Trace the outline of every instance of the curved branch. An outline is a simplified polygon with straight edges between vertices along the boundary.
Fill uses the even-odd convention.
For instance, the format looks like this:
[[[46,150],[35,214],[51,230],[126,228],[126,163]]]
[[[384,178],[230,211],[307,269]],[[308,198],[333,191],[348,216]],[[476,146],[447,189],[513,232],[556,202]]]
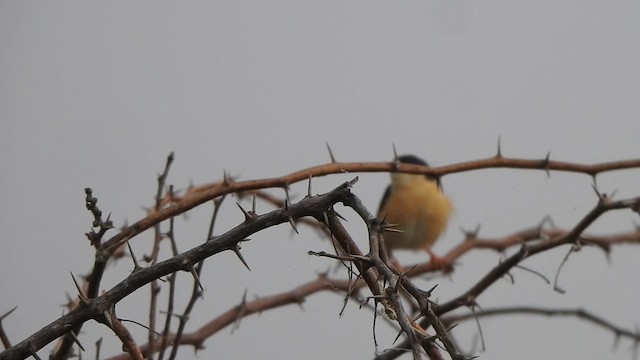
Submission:
[[[241,304],[234,306],[194,331],[184,334],[182,339],[175,345],[192,345],[199,348],[205,340],[236,321],[240,318],[283,306],[300,303],[308,296],[324,291],[342,292],[347,294],[356,292],[367,285],[361,278],[351,284],[348,280],[327,278],[323,276],[292,289],[278,294],[262,297],[244,304],[244,313],[241,309]],[[472,249],[489,249],[497,251],[501,251],[520,244],[525,241],[530,241],[553,236],[563,236],[570,231],[555,229],[550,230],[528,229],[511,234],[499,239],[481,239],[465,240],[448,252],[446,259],[457,260]],[[608,249],[615,244],[630,243],[640,244],[640,231],[618,234],[607,236],[598,236],[583,234],[580,241],[584,244],[589,241],[600,247]],[[413,266],[407,273],[406,277],[415,277],[434,270],[429,262]],[[109,360],[128,360],[129,358],[127,354],[110,357]],[[148,357],[149,345],[145,344],[140,347],[144,356]],[[162,341],[158,340],[154,347],[156,351],[162,349]],[[452,316],[442,317],[443,322],[453,323]],[[385,352],[381,357],[390,356],[394,352]],[[168,339],[175,341],[175,335],[169,334]],[[403,349],[399,354],[406,353]]]
[[[322,195],[306,197],[297,203],[290,205],[284,209],[277,209],[263,215],[253,217],[224,234],[214,238],[204,244],[195,247],[183,253],[163,261],[135,271],[121,282],[105,293],[98,297],[90,299],[87,303],[75,309],[41,329],[21,342],[1,353],[0,360],[17,359],[24,359],[47,344],[59,337],[65,335],[69,326],[75,326],[91,319],[102,319],[104,313],[110,311],[115,304],[139,288],[160,277],[179,271],[191,271],[193,266],[204,259],[226,250],[234,249],[238,243],[254,233],[269,227],[283,223],[305,216],[312,216],[318,218],[322,218],[324,212],[335,203],[344,201],[350,193],[350,188],[358,178]]]
[[[560,316],[575,317],[596,325],[612,332],[617,337],[625,337],[630,339],[635,342],[640,342],[640,335],[637,331],[633,331],[617,326],[613,323],[583,309],[564,309],[542,308],[523,306],[515,307],[493,308],[487,309],[480,309],[474,313],[470,313],[459,315],[451,315],[442,318],[448,325],[475,318],[509,315],[531,315],[554,316]]]

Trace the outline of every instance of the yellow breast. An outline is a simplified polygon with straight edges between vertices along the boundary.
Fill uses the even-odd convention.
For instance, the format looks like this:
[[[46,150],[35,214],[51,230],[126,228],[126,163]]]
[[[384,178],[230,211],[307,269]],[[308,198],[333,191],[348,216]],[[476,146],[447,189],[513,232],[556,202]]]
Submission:
[[[381,209],[378,215],[380,219],[385,218],[388,223],[397,224],[397,228],[403,232],[385,232],[384,237],[388,250],[397,249],[430,249],[445,228],[452,210],[451,204],[448,198],[442,194],[436,183],[420,175],[400,174],[392,174],[392,183],[391,192],[386,203]]]

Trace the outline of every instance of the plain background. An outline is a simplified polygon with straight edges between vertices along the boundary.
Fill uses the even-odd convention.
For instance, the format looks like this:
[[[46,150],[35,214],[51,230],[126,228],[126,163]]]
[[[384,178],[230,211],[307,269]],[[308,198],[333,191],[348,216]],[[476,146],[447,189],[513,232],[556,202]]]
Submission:
[[[177,153],[169,181],[178,188],[221,179],[224,170],[243,179],[273,177],[329,161],[324,142],[328,142],[340,161],[385,161],[392,158],[391,143],[402,153],[416,153],[437,166],[494,155],[498,136],[505,156],[542,159],[550,151],[552,159],[588,163],[634,158],[640,155],[640,3],[633,1],[467,1],[463,0],[377,1],[293,1],[130,2],[4,1],[0,3],[0,221],[2,248],[0,252],[0,312],[20,306],[3,324],[14,344],[61,315],[66,293],[76,293],[68,272],[87,273],[94,255],[85,236],[92,218],[84,208],[84,187],[93,187],[101,209],[119,225],[142,218],[155,193],[156,179],[170,150]],[[459,229],[482,225],[480,236],[497,237],[538,224],[548,214],[560,228],[571,228],[596,202],[589,176],[538,171],[484,170],[444,177],[444,187],[456,205],[452,223],[434,251],[442,253],[464,239]],[[247,318],[232,335],[228,328],[205,342],[206,349],[195,355],[190,348],[181,349],[180,358],[246,358],[367,359],[374,354],[370,311],[351,303],[342,319],[338,317],[342,296],[323,292],[310,297],[302,307],[290,306]],[[571,257],[559,277],[564,296],[529,272],[513,271],[514,282],[500,281],[478,299],[481,306],[532,305],[554,308],[585,308],[626,329],[640,326],[637,245],[616,246],[609,260],[598,249],[586,248]],[[257,234],[242,250],[253,271],[249,272],[229,252],[208,261],[202,277],[206,291],[189,324],[191,330],[239,302],[246,288],[249,299],[282,292],[312,279],[334,263],[307,255],[308,250],[330,250],[330,245],[305,226],[298,237],[285,225]],[[632,343],[624,338],[615,348],[613,333],[575,319],[517,316],[480,321],[488,350],[479,352],[477,327],[471,320],[452,331],[462,348],[486,359],[632,358]],[[500,254],[486,251],[464,257],[452,277],[416,280],[426,289],[439,282],[436,298],[445,301],[465,290],[500,260]],[[204,241],[210,209],[207,204],[176,222],[180,251]],[[640,196],[638,169],[598,176],[598,188],[619,198]],[[607,214],[588,229],[588,233],[605,234],[632,231],[638,215],[625,211]],[[354,191],[374,212],[389,175],[362,174]],[[120,346],[103,326],[89,322],[80,337],[93,359],[93,342],[104,336],[103,356],[118,354]],[[146,323],[147,287],[118,304],[118,316]],[[525,261],[525,265],[553,279],[567,247]],[[231,197],[226,203],[215,233],[220,233],[243,220]],[[133,269],[125,258],[110,268],[102,285],[106,291]],[[324,192],[355,175],[349,174],[317,179],[313,192]],[[381,350],[391,345],[396,332],[380,321],[377,330]],[[367,244],[363,224],[343,209],[360,244]],[[138,257],[150,250],[150,233],[131,241]],[[189,274],[180,276],[183,286],[178,308],[184,306],[191,283]],[[399,256],[408,262],[426,260],[425,254],[404,253]],[[131,326],[140,343],[146,342],[145,330]],[[292,193],[303,196],[307,184],[295,184]],[[262,203],[258,211],[271,210]]]

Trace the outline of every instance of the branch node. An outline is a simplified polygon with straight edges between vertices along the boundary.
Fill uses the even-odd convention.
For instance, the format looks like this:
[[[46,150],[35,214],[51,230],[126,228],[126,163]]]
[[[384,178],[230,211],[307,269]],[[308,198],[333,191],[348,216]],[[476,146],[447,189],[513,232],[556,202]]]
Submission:
[[[242,212],[245,218],[244,222],[247,223],[251,222],[254,218],[255,214],[248,212],[237,202],[236,203],[237,205]]]
[[[550,161],[550,152],[551,151],[547,152],[546,156],[542,163],[543,163],[544,169],[548,178],[550,178],[551,177],[550,172],[550,167],[549,169]]]

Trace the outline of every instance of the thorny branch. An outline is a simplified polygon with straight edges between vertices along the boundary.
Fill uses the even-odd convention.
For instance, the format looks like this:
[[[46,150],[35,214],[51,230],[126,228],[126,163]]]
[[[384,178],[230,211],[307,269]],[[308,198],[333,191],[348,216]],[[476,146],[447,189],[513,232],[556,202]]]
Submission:
[[[317,208],[309,213],[293,211],[293,205],[250,219],[227,233],[189,251],[132,273],[126,280],[101,296],[97,296],[105,266],[110,257],[128,241],[142,232],[207,201],[229,194],[273,187],[287,188],[291,183],[315,177],[344,172],[382,172],[397,171],[411,173],[421,173],[439,177],[449,174],[485,168],[511,168],[567,171],[587,174],[594,177],[601,172],[640,167],[640,160],[629,160],[589,165],[552,161],[547,157],[542,160],[533,160],[506,158],[499,154],[493,157],[435,168],[393,163],[331,163],[306,169],[278,178],[238,182],[229,181],[226,175],[224,181],[190,189],[181,197],[174,196],[173,192],[161,199],[160,195],[173,154],[169,157],[163,176],[159,177],[159,186],[155,210],[147,216],[106,241],[102,242],[102,236],[111,227],[110,220],[98,223],[100,230],[91,242],[96,248],[96,259],[93,270],[87,279],[87,302],[15,346],[0,354],[0,359],[23,358],[30,355],[54,339],[66,333],[77,334],[82,323],[90,319],[103,322],[113,305],[139,287],[165,275],[172,274],[179,270],[192,272],[198,281],[193,265],[208,257],[225,250],[236,250],[237,243],[245,238],[243,230],[251,233],[262,229],[250,226],[271,214],[278,219],[273,223],[261,224],[267,227],[304,216],[312,216],[328,225],[334,235],[340,234],[339,221],[328,209],[336,202],[354,201],[354,197],[340,198],[331,198],[330,194],[338,193],[339,188],[322,196],[331,199],[319,213]],[[453,308],[468,305],[492,283],[492,278],[516,265],[524,258],[562,244],[591,242],[607,250],[612,242],[607,239],[588,239],[581,235],[585,228],[603,213],[612,209],[629,208],[635,211],[640,207],[638,199],[631,199],[623,202],[611,200],[601,197],[599,205],[568,233],[549,238],[555,240],[522,247],[520,251],[495,268],[464,295],[440,305],[429,303],[427,292],[418,293],[408,278],[418,273],[431,270],[428,263],[421,269],[418,265],[406,274],[399,274],[378,249],[381,228],[369,214],[359,213],[367,223],[370,235],[370,250],[366,261],[360,260],[355,263],[373,293],[376,300],[381,302],[389,315],[395,316],[411,343],[415,358],[423,358],[420,346],[434,339],[427,336],[421,327],[435,326],[438,338],[453,358],[461,358],[460,354],[448,340],[446,330],[437,324],[440,316]],[[410,292],[416,299],[425,318],[420,325],[414,323],[404,310],[397,294],[401,288]],[[383,291],[374,277],[371,266],[375,267],[388,285]],[[455,258],[472,248],[490,244],[476,241],[474,246],[458,247],[459,254],[448,254]],[[350,246],[344,236],[335,236],[350,253],[358,248]],[[59,348],[52,358],[66,358],[70,351]],[[96,215],[100,217],[95,201],[90,205],[89,199],[87,207]],[[309,196],[296,205],[318,198]],[[68,335],[64,343],[72,344]],[[619,241],[635,241],[628,238]],[[353,206],[357,213],[359,206]],[[87,199],[92,198],[87,192]]]
[[[322,219],[322,213],[336,202],[343,201],[346,195],[350,193],[351,183],[346,183],[323,195],[308,197],[295,204],[290,205],[286,209],[277,209],[263,215],[257,216],[239,225],[222,235],[213,238],[205,243],[178,255],[134,272],[121,282],[100,296],[88,299],[87,303],[64,315],[19,343],[0,354],[0,359],[23,359],[52,341],[66,333],[69,326],[76,326],[92,319],[104,322],[105,315],[113,309],[114,305],[137,289],[160,277],[179,271],[191,272],[194,265],[207,258],[223,251],[234,249],[238,243],[252,234],[272,226],[305,216],[311,216]]]
[[[287,305],[301,303],[307,297],[319,292],[326,291],[348,294],[358,302],[363,301],[357,295],[360,290],[368,285],[361,279],[353,283],[348,280],[330,278],[325,275],[321,275],[316,279],[300,285],[288,291],[274,295],[266,296],[245,303],[243,316],[248,316]],[[502,251],[526,241],[533,241],[545,238],[544,231],[536,230],[540,237],[526,236],[521,234],[531,234],[531,229],[510,234],[499,239],[486,239],[476,238],[472,240],[463,239],[460,243],[448,252],[447,259],[456,260],[472,249],[488,249],[496,251]],[[203,341],[217,333],[224,328],[233,324],[240,315],[240,306],[234,306],[228,310],[190,333],[184,333],[179,344],[199,347]],[[631,233],[613,235],[609,237],[597,237],[583,233],[584,238],[597,238],[599,246],[619,244],[623,242],[640,244],[640,232],[629,232]],[[432,270],[429,262],[414,266],[405,276],[412,278],[436,270]],[[473,316],[470,314],[453,317],[449,315],[441,318],[447,327],[452,324],[460,317],[460,321]],[[614,332],[631,339],[640,341],[640,336],[629,330],[617,328]],[[110,358],[110,360],[124,360],[129,359],[128,355],[124,354]],[[360,258],[354,255],[350,257],[342,256],[344,260],[350,259],[356,263]],[[145,356],[148,351],[148,344],[140,347]],[[557,229],[550,232],[561,234],[568,233],[564,230]],[[386,352],[378,357],[382,358],[393,358]],[[168,334],[166,338],[175,342],[175,335]],[[521,241],[514,242],[514,238],[524,237]],[[490,311],[486,309],[477,314],[481,315]],[[320,256],[325,256],[321,253],[311,253]],[[400,350],[401,355],[406,351]],[[158,344],[161,340],[155,339]],[[158,346],[154,347],[158,350]]]

